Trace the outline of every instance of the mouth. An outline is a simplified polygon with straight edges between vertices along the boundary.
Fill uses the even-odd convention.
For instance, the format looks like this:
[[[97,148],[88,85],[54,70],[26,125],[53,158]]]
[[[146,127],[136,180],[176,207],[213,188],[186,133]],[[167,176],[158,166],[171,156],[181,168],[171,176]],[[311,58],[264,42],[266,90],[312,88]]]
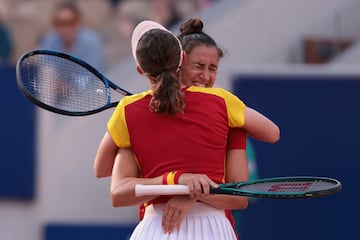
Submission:
[[[192,81],[192,85],[194,86],[201,87],[208,87],[208,83],[207,83],[200,81]]]

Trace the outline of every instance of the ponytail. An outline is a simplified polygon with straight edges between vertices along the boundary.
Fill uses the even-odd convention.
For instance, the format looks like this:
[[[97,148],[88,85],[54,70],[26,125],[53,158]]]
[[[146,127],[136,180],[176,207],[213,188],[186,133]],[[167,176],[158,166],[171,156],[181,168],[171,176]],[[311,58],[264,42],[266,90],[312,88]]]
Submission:
[[[176,74],[168,70],[165,70],[161,73],[160,73],[156,79],[156,85],[153,94],[153,96],[150,102],[150,110],[159,113],[167,113],[171,115],[175,114],[182,111],[184,107],[185,103],[185,97],[184,93],[180,90],[180,84],[177,78]]]

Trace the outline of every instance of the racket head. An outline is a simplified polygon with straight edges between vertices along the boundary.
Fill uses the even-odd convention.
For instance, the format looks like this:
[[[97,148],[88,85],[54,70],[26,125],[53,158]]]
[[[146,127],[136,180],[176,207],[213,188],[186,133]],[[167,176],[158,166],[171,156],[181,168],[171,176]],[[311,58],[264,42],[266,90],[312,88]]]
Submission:
[[[211,189],[211,193],[217,193],[247,196],[249,197],[264,198],[290,199],[303,198],[310,198],[330,195],[340,191],[342,187],[341,182],[335,179],[326,177],[293,176],[295,177],[280,177],[259,179],[247,182],[220,184],[219,189]]]
[[[16,78],[17,84],[21,92],[32,102],[38,106],[52,112],[64,115],[73,116],[83,116],[93,114],[115,106],[117,105],[118,101],[112,101],[110,88],[114,89],[124,95],[130,95],[130,93],[120,88],[110,81],[94,68],[87,63],[73,56],[61,52],[45,50],[36,50],[23,54],[17,62],[16,69]]]

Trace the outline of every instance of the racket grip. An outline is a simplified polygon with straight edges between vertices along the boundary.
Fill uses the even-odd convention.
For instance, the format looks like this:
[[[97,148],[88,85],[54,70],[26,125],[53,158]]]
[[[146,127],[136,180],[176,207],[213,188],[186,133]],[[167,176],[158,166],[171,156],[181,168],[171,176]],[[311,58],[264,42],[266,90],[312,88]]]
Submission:
[[[167,195],[187,195],[189,194],[189,190],[188,186],[184,185],[150,185],[136,184],[135,187],[135,195],[138,196]]]

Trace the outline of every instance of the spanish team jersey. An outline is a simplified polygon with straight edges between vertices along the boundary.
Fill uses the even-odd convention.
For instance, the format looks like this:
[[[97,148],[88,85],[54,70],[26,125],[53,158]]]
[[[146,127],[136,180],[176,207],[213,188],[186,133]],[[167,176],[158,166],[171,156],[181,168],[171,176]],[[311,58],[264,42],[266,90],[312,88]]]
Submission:
[[[183,90],[186,97],[186,104],[183,112],[173,115],[169,115],[165,113],[155,113],[149,110],[149,104],[152,97],[152,90],[123,98],[118,105],[108,123],[108,131],[116,145],[120,148],[132,148],[141,171],[143,177],[147,178],[158,177],[169,171],[181,171],[191,173],[200,173],[205,174],[218,184],[224,181],[227,138],[229,128],[242,128],[245,122],[244,116],[245,104],[235,96],[224,89],[216,88],[203,88],[191,86]]]

